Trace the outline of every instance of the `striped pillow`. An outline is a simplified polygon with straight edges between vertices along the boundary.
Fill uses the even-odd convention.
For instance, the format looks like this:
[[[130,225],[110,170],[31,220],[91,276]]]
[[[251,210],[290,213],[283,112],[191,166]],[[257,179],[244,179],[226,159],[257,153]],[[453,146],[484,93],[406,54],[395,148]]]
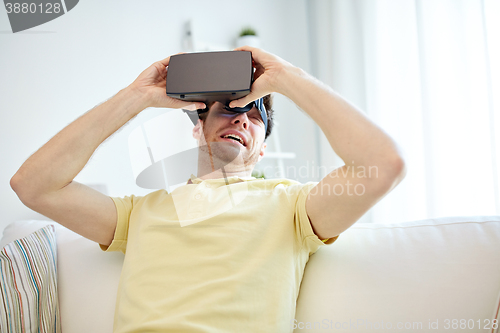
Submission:
[[[25,237],[14,241],[5,246],[0,253],[0,332],[38,332],[42,333],[49,332],[61,332],[57,286],[57,259],[55,229],[54,225],[49,225]]]

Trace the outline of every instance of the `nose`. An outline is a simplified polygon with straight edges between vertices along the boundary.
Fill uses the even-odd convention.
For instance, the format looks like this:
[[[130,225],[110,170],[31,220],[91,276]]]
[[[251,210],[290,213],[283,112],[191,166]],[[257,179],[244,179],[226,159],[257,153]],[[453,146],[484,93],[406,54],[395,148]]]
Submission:
[[[246,112],[242,112],[244,113],[237,113],[237,114],[234,118],[233,116],[232,123],[235,124],[240,124],[244,129],[248,129],[248,126],[249,120]]]

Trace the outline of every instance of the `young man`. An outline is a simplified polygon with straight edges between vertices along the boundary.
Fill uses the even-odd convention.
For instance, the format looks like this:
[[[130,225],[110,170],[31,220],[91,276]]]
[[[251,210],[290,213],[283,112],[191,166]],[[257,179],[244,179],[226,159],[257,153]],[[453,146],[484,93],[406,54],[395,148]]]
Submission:
[[[193,135],[199,143],[198,177],[192,176],[187,182],[170,193],[160,190],[141,197],[111,198],[73,181],[98,146],[120,127],[147,107],[206,109],[203,103],[188,104],[165,95],[165,80],[170,57],[153,64],[128,87],[106,102],[90,111],[66,127],[25,162],[11,180],[11,185],[25,205],[99,244],[103,251],[123,251],[125,258],[117,298],[114,329],[120,332],[290,332],[303,271],[310,255],[326,244],[330,244],[403,179],[405,174],[404,162],[393,140],[359,111],[329,88],[303,71],[280,58],[257,48],[242,47],[235,50],[251,51],[256,70],[251,93],[240,100],[232,101],[229,107],[242,107],[274,92],[287,96],[319,125],[336,153],[345,161],[346,165],[332,172],[318,183],[301,184],[289,179],[256,179],[250,176],[254,166],[265,155],[266,119],[257,103],[249,112],[235,113],[217,102],[211,104],[193,129]],[[377,170],[375,177],[360,172],[371,167]]]

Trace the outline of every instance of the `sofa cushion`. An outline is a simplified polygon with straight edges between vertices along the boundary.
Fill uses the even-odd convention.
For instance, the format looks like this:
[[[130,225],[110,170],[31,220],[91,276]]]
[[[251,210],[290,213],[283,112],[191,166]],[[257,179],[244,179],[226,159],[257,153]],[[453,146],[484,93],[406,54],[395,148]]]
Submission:
[[[98,244],[81,236],[53,221],[39,220],[19,220],[8,225],[5,229],[0,245],[5,244],[17,238],[22,237],[43,226],[51,225],[55,227],[57,243],[58,290],[61,319],[61,327],[63,332],[78,333],[99,333],[112,332],[115,306],[119,279],[124,256],[121,252],[105,253],[101,251]]]
[[[60,226],[57,230],[59,276],[59,293],[61,308],[61,320],[63,332],[78,333],[109,333],[113,331],[113,323],[118,287],[124,256],[121,252],[107,253],[100,250],[98,243],[85,238],[64,227]]]
[[[55,229],[54,225],[48,225],[22,238],[10,242],[4,246],[0,252],[0,282],[1,287],[0,300],[0,327],[3,332],[61,332],[58,295],[57,274],[57,258]]]
[[[330,332],[346,329],[352,332],[371,332],[377,329],[384,331],[389,329],[411,331],[451,331],[469,324],[467,330],[478,332],[486,328],[492,328],[491,321],[497,315],[500,289],[500,216],[449,217],[394,224],[356,224],[344,232],[333,246],[322,249],[310,258],[305,270],[297,305],[296,329],[317,326],[307,332]]]

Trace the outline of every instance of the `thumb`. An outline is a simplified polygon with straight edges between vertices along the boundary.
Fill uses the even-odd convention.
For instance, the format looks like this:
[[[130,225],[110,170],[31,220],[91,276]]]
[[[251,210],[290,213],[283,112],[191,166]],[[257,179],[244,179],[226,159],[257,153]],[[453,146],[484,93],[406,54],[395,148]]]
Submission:
[[[184,105],[177,107],[190,111],[195,111],[198,109],[205,109],[206,107],[207,106],[203,103],[185,103]]]
[[[252,102],[266,95],[268,90],[266,88],[265,81],[260,77],[253,82],[251,86],[251,90],[249,94],[239,99],[234,100],[230,102],[229,107],[243,107]]]
[[[202,109],[206,108],[206,106],[203,102],[185,101],[178,99],[169,97],[165,95],[161,102],[158,104],[161,104],[160,108],[161,107],[177,109],[185,109],[190,111],[194,111],[198,109]]]
[[[252,102],[258,99],[263,96],[260,96],[254,92],[250,92],[249,94],[239,99],[234,100],[230,102],[229,107],[232,108],[239,107],[243,107]]]

